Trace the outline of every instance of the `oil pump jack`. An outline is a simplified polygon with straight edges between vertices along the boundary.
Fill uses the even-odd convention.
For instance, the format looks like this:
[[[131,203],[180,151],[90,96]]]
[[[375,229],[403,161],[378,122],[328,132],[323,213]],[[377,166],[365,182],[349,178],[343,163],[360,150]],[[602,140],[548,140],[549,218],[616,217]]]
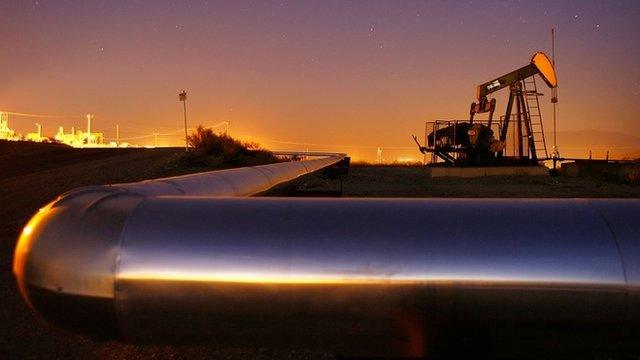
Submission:
[[[550,88],[555,88],[557,84],[556,74],[551,61],[544,52],[536,52],[528,65],[477,86],[477,102],[471,103],[469,120],[438,120],[427,123],[425,146],[420,145],[415,135],[413,140],[418,144],[421,154],[431,153],[433,157],[432,163],[436,163],[438,159],[443,160],[446,165],[463,166],[524,165],[537,165],[540,160],[548,159],[538,96],[543,95],[536,90],[535,75],[539,75]],[[495,98],[488,99],[489,95],[504,88],[510,89],[505,115],[497,123],[493,118],[496,107]],[[513,121],[515,129],[513,156],[506,156],[505,151],[508,132]],[[475,119],[476,114],[488,113],[488,119],[483,121]],[[494,135],[494,128],[498,133],[498,140]]]

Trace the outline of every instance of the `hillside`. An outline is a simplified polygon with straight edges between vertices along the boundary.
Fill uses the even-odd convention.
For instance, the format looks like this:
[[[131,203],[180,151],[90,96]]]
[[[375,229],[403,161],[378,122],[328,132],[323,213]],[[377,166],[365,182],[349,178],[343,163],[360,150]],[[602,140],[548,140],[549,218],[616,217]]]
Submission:
[[[89,148],[83,149],[73,148],[63,144],[47,143],[38,143],[22,141],[6,141],[0,140],[0,179],[3,179],[46,170],[79,163],[96,161],[116,156],[127,155],[144,152],[151,154],[148,149],[126,148]]]
[[[137,181],[151,178],[183,174],[190,172],[207,170],[203,167],[195,168],[184,167],[178,160],[184,150],[176,148],[142,149],[75,149],[64,145],[0,141],[0,187],[2,191],[0,199],[0,218],[4,226],[0,226],[0,232],[6,230],[5,226],[11,224],[12,231],[19,227],[40,207],[60,194],[76,187],[111,183]]]

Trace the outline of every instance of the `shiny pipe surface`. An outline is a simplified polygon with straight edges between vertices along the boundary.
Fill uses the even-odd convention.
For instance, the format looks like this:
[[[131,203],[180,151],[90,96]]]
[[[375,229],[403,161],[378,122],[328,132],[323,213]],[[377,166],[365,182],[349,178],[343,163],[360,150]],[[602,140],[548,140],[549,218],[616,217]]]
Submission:
[[[251,196],[267,190],[277,185],[335,164],[344,159],[346,155],[340,154],[316,159],[300,161],[293,161],[264,165],[227,169],[144,181],[131,183],[111,185],[117,189],[122,189],[146,196],[180,195],[185,196]]]
[[[638,290],[640,282],[640,200],[527,199],[342,199],[222,198],[171,196],[151,197],[89,189],[83,193],[61,199],[42,209],[23,230],[15,253],[14,272],[25,297],[39,314],[58,324],[81,332],[123,336],[129,339],[186,339],[201,338],[252,343],[262,337],[317,342],[335,335],[346,339],[378,337],[388,340],[405,338],[413,333],[424,333],[430,324],[461,321],[494,322],[585,322],[631,324],[638,323]]]

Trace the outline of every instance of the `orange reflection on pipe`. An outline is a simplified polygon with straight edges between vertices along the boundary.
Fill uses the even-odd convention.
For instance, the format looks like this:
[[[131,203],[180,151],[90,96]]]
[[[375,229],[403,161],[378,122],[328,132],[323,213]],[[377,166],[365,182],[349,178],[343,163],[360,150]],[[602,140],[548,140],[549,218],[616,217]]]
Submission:
[[[318,285],[330,284],[417,284],[425,282],[420,279],[402,278],[362,277],[347,277],[336,275],[295,275],[279,274],[257,273],[230,273],[224,274],[177,272],[163,272],[129,272],[120,274],[118,279],[129,280],[146,280],[169,281],[208,282],[241,283],[287,284],[320,284]]]
[[[587,282],[573,281],[563,281],[544,279],[530,279],[499,277],[490,277],[482,278],[460,275],[422,275],[401,277],[368,275],[352,276],[341,274],[314,274],[294,273],[244,272],[220,272],[203,270],[199,271],[180,270],[174,271],[147,269],[143,270],[126,270],[117,275],[120,280],[193,282],[260,284],[320,285],[423,285],[456,286],[461,285],[475,287],[493,287],[538,288],[556,288],[563,289],[572,288],[576,290],[601,288],[605,291],[615,290],[619,288],[619,284],[600,284],[596,286]]]
[[[22,273],[26,256],[30,249],[31,249],[34,237],[32,235],[34,230],[45,216],[53,203],[51,203],[40,209],[38,211],[31,219],[23,229],[16,246],[14,258],[14,264],[13,271],[19,278]]]
[[[34,239],[36,238],[33,233],[51,208],[55,202],[51,202],[38,210],[38,211],[31,219],[23,229],[16,246],[13,265],[13,271],[18,281],[19,287],[24,299],[29,302],[25,287],[23,282],[26,259],[33,245]]]

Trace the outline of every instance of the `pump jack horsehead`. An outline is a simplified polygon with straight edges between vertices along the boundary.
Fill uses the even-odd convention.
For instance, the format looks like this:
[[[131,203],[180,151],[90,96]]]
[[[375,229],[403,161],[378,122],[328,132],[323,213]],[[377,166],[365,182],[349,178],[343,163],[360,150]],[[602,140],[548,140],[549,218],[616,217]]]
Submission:
[[[451,165],[537,165],[538,161],[548,158],[541,117],[539,111],[538,93],[535,84],[534,76],[538,74],[551,89],[557,87],[557,80],[554,68],[548,56],[542,52],[536,52],[528,65],[479,85],[477,89],[477,102],[471,103],[469,121],[435,121],[433,131],[427,137],[425,146],[418,145],[422,153],[431,152]],[[496,107],[495,98],[488,99],[488,95],[508,87],[510,91],[505,115],[498,123],[499,137],[496,141],[492,127],[494,121],[493,117]],[[515,156],[507,157],[504,153],[508,133],[512,121],[515,122]],[[475,121],[475,114],[488,113],[488,120],[483,122]],[[443,122],[447,126],[440,126]]]

